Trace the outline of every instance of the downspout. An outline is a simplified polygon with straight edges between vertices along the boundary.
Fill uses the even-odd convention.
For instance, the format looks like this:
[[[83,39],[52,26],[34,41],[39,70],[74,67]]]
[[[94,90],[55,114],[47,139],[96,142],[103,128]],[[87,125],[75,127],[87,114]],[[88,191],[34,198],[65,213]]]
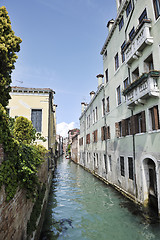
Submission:
[[[135,147],[135,134],[133,131],[132,135],[132,139],[133,139],[132,143],[133,151],[133,160],[134,174],[134,185],[136,192],[136,199],[138,196],[138,192],[136,180],[136,169],[135,165],[136,167],[135,160],[136,160],[135,153],[136,152]],[[133,110],[131,110],[131,115],[133,118],[134,113],[133,115]]]
[[[106,139],[105,140],[105,148],[106,160],[107,162],[108,150],[107,139]],[[105,131],[105,138],[106,138],[106,126],[107,125],[106,118],[106,106],[105,109],[104,117]],[[105,90],[103,86],[104,98],[105,99],[106,99],[105,92]],[[106,175],[108,172],[108,167],[106,170]]]

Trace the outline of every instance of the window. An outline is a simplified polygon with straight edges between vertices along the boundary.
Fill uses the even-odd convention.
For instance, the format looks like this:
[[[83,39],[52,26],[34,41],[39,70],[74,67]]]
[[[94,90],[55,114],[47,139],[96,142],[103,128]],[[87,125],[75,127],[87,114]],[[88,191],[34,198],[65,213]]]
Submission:
[[[127,18],[132,9],[132,6],[131,1],[130,1],[126,9],[126,14]]]
[[[135,80],[139,77],[139,68],[137,67],[132,73],[132,82]]]
[[[148,56],[146,60],[145,58],[144,65],[144,71],[147,72],[148,72],[154,69],[153,60],[152,54]]]
[[[106,84],[108,81],[108,69],[105,70]]]
[[[98,130],[95,130],[93,133],[93,142],[97,142],[98,140]]]
[[[104,126],[102,127],[101,128],[101,139],[103,142],[106,138],[105,136],[106,134],[106,127]]]
[[[121,176],[125,176],[125,172],[124,163],[124,157],[122,156],[120,156],[120,166]]]
[[[156,20],[160,15],[160,0],[153,0],[154,9],[155,15]]]
[[[116,123],[115,124],[115,128],[116,136],[117,138],[122,137],[122,125],[121,121]]]
[[[93,110],[93,125],[95,122],[95,110]]]
[[[91,124],[91,119],[89,114],[88,120],[89,118],[89,128]]]
[[[119,61],[118,52],[115,56],[115,69],[116,71],[119,67]]]
[[[107,110],[106,108],[108,114],[109,111],[110,113],[110,106],[109,101],[109,97],[107,97]]]
[[[133,27],[129,34],[129,40],[132,41],[133,40],[135,35],[135,31],[134,27]]]
[[[31,119],[33,126],[36,130],[37,132],[41,132],[42,130],[42,109],[32,109],[31,112]]]
[[[129,175],[129,179],[133,180],[133,175],[134,177],[133,170],[133,158],[132,157],[128,157],[128,163]]]
[[[119,85],[117,88],[117,101],[118,105],[121,104],[121,90]]]
[[[145,115],[145,111],[143,111],[135,115],[131,116],[131,127],[132,125],[131,133],[133,134],[146,132],[146,124]]]
[[[102,102],[102,116],[106,115],[105,114],[105,99],[103,97]]]
[[[96,106],[95,111],[95,120],[97,123],[98,119],[98,110]]]
[[[122,59],[122,64],[125,60],[125,55],[124,51],[126,43],[126,41],[124,41],[121,47],[121,51]]]
[[[87,134],[86,137],[86,144],[90,144],[90,134]]]
[[[119,32],[121,30],[124,24],[123,15],[119,23]]]
[[[111,155],[108,155],[109,165],[109,169],[108,167],[109,172],[112,171],[112,162]]]
[[[124,90],[130,85],[129,78],[127,77],[123,82],[124,86]]]
[[[110,139],[110,126],[107,126],[106,131],[106,139]]]
[[[128,118],[126,119],[125,120],[125,129],[126,127],[125,131],[126,135],[131,135],[131,120],[132,119]]]
[[[105,153],[104,155],[104,161],[106,173],[107,173],[107,159]]]
[[[151,128],[152,130],[156,130],[160,129],[159,118],[159,113],[158,106],[155,106],[149,109],[150,113],[151,124]]]
[[[147,19],[147,14],[146,7],[140,16],[139,19],[139,23],[140,23],[144,20],[142,19]]]
[[[83,144],[83,137],[79,139],[79,145],[82,146]]]

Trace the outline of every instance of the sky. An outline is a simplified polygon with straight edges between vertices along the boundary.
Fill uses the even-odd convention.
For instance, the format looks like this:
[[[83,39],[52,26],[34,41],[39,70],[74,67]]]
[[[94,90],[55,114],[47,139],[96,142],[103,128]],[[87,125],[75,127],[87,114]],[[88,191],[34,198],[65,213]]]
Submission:
[[[89,94],[92,90],[96,92],[98,83],[96,75],[103,73],[103,61],[100,52],[106,39],[108,34],[108,30],[106,26],[109,20],[116,18],[116,0],[26,0],[0,0],[0,6],[5,6],[8,12],[11,21],[12,29],[22,40],[20,53],[17,53],[18,59],[15,65],[15,69],[12,74],[12,86],[43,88],[51,88],[56,92],[54,102],[58,105],[56,113],[57,123],[57,133],[65,137],[68,130],[75,127],[79,127],[79,118],[81,114],[81,102],[89,102],[91,98]]]

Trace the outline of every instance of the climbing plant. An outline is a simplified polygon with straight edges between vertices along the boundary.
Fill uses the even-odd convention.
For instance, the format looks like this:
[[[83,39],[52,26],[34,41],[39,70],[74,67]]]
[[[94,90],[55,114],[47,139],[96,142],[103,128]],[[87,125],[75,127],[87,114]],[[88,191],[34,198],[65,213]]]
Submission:
[[[8,101],[10,97],[9,93],[11,89],[10,87],[11,81],[11,75],[12,71],[15,67],[14,65],[16,61],[17,57],[16,52],[20,52],[20,44],[22,41],[19,37],[15,36],[14,32],[11,27],[11,22],[7,11],[5,7],[3,6],[4,7],[0,7],[0,102],[3,106],[7,106],[8,105]]]
[[[33,126],[32,122],[26,118],[22,116],[18,117],[15,120],[13,131],[13,134],[15,138],[16,139],[21,142],[25,144],[26,142],[26,144],[30,144],[30,143],[35,141],[36,137],[36,131],[34,127]]]
[[[38,175],[37,177],[38,168],[41,164],[43,162],[45,153],[48,151],[42,146],[31,145],[18,139],[17,136],[15,139],[12,135],[9,128],[9,118],[3,106],[0,103],[0,123],[1,121],[0,130],[0,142],[3,146],[5,154],[5,160],[1,163],[0,168],[0,188],[3,184],[5,186],[6,196],[7,194],[6,200],[8,201],[13,198],[16,192],[18,187],[26,190],[26,194],[27,198],[35,198],[37,194],[37,189],[39,185]]]

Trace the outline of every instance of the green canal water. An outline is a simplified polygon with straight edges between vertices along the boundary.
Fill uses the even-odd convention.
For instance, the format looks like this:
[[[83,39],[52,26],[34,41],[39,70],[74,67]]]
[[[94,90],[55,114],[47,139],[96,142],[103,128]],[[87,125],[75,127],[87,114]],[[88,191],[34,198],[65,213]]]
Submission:
[[[153,240],[160,240],[160,224],[155,221],[151,222],[144,219],[135,205],[116,191],[96,178],[79,166],[67,159],[61,157],[58,161],[57,168],[54,175],[44,222],[40,239],[43,240],[54,240],[56,239],[61,240],[63,239],[68,240]]]

